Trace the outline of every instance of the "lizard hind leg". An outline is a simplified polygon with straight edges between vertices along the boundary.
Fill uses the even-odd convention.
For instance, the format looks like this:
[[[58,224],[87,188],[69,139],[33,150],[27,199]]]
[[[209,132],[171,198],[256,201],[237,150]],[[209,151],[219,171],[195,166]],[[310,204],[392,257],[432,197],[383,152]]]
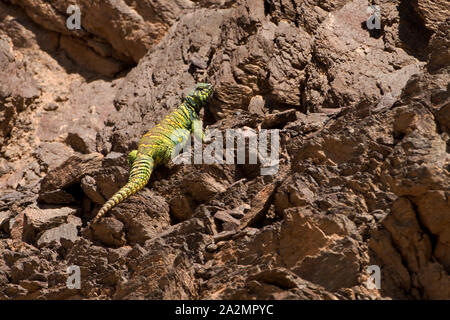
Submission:
[[[138,150],[132,150],[128,155],[128,164],[131,169],[132,167],[132,166],[134,162],[136,159],[138,152]]]
[[[90,224],[91,225],[95,224],[96,222],[110,210],[117,205],[127,199],[132,195],[143,189],[149,180],[154,167],[154,161],[152,157],[138,153],[133,163],[130,174],[129,181],[106,202],[99,211]]]

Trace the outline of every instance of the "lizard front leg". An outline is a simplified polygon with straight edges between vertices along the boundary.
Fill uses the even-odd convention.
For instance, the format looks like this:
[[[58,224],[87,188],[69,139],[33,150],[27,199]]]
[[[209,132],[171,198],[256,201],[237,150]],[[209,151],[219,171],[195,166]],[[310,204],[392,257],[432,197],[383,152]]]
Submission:
[[[204,132],[203,129],[202,121],[199,119],[195,119],[192,121],[191,130],[196,138],[202,142],[206,142],[206,137]]]
[[[190,144],[190,139],[191,131],[185,128],[180,128],[175,130],[172,133],[170,138],[172,142],[172,147],[167,148],[165,157],[164,158],[164,164],[167,168],[172,169],[175,164],[180,164],[179,160],[185,156],[184,151],[189,151],[185,149],[189,142]],[[184,163],[183,161],[180,163]]]

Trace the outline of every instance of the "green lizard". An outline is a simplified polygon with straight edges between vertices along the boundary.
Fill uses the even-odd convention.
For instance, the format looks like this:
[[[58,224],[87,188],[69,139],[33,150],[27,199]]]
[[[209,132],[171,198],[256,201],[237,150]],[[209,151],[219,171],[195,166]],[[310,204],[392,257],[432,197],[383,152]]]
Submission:
[[[131,169],[128,182],[105,203],[92,221],[90,225],[94,224],[111,209],[128,198],[132,195],[143,189],[148,182],[151,174],[155,166],[159,164],[166,164],[170,161],[175,150],[175,148],[179,149],[180,145],[187,142],[191,131],[199,139],[204,140],[204,134],[199,116],[200,110],[207,104],[213,93],[213,85],[206,83],[199,83],[195,88],[184,100],[177,110],[174,111],[167,116],[157,125],[145,134],[139,142],[138,149],[130,152],[128,161]]]

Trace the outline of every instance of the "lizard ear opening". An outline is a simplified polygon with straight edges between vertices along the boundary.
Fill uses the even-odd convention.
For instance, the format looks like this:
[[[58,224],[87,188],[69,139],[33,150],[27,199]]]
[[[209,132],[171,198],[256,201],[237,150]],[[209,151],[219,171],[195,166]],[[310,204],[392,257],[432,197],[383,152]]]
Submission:
[[[128,158],[128,163],[130,168],[131,168],[137,156],[138,150],[133,150],[129,153]]]

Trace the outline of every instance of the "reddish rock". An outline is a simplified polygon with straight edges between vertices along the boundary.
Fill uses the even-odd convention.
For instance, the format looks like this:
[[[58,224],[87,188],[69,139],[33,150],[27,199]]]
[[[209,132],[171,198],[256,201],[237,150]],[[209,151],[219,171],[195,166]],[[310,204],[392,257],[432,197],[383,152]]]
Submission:
[[[50,229],[46,231],[41,235],[37,241],[37,246],[40,248],[46,246],[54,246],[60,245],[62,240],[70,241],[72,243],[76,241],[78,237],[78,231],[75,225],[71,223],[66,223],[68,224],[63,224],[55,228]]]

